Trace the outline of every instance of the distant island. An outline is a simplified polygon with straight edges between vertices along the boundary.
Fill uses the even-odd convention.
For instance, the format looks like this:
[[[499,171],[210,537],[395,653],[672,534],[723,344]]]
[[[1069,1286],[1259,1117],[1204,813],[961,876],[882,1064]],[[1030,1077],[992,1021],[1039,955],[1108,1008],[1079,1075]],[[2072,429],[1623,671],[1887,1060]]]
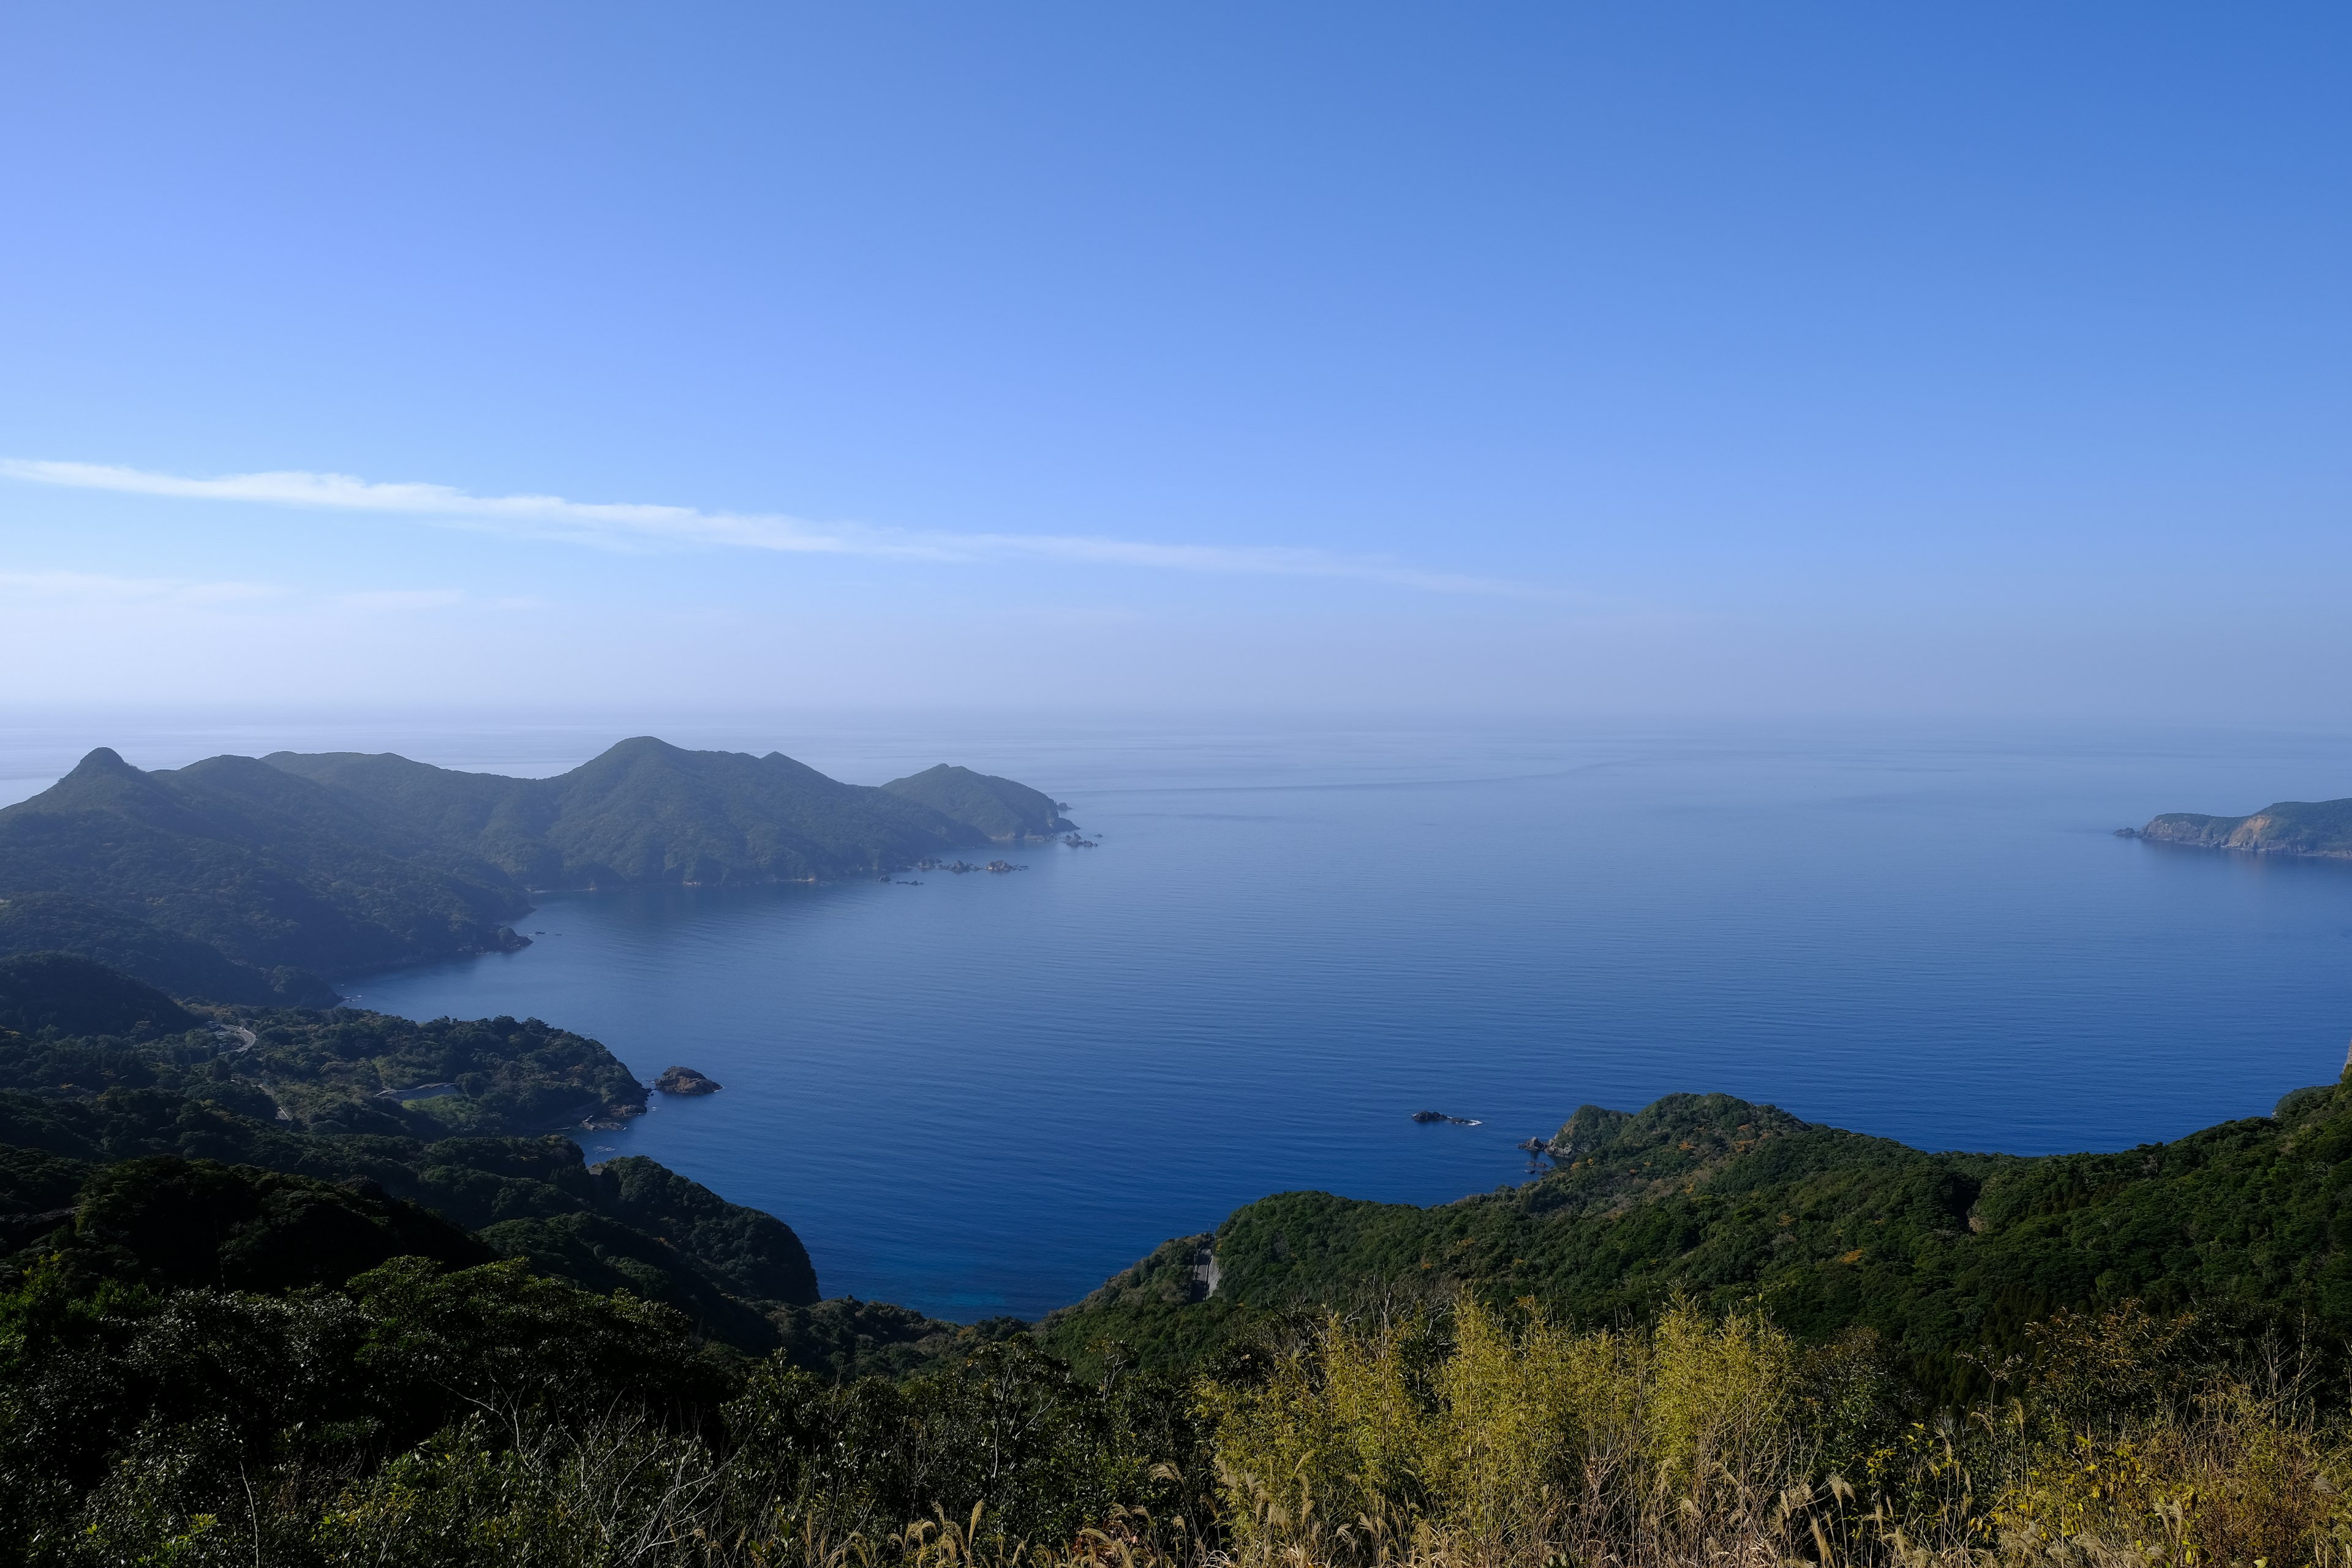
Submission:
[[[2164,813],[2137,830],[2123,830],[2128,835],[2153,841],[2265,854],[2352,858],[2352,797],[2324,802],[2278,802],[2247,816],[2227,816],[2186,813]]]
[[[527,779],[441,769],[385,752],[220,756],[175,770],[143,772],[100,747],[47,791],[0,811],[0,955],[58,950],[89,957],[178,996],[250,1005],[324,1005],[336,999],[320,974],[529,945],[512,928],[537,890],[812,881],[882,875],[991,843],[1048,838],[1074,828],[1050,796],[1017,782],[945,763],[877,787],[843,784],[786,756],[688,751],[639,736],[556,778]]]

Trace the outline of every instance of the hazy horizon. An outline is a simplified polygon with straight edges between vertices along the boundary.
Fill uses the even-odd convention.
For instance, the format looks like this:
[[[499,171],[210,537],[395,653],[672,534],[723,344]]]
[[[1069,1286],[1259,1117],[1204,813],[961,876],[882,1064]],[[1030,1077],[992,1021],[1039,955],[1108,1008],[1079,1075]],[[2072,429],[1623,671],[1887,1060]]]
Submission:
[[[647,734],[690,750],[784,753],[845,782],[874,784],[943,762],[1003,773],[1058,795],[1110,785],[1135,768],[1181,766],[1202,780],[1241,789],[1341,787],[1487,777],[1498,747],[1538,759],[1569,743],[1628,760],[1695,746],[1717,754],[1726,781],[1772,759],[1939,753],[1958,767],[2004,756],[2038,756],[2044,767],[2105,766],[2122,755],[2164,760],[2113,800],[2105,826],[2133,826],[2163,810],[2242,814],[2283,799],[2337,799],[2352,787],[2344,731],[2328,726],[1967,716],[1498,716],[1478,713],[1130,710],[1116,714],[896,708],[704,710],[205,709],[65,705],[44,710],[0,707],[0,807],[40,793],[100,745],[143,770],[173,769],[220,754],[260,756],[275,752],[390,752],[445,768],[534,777],[566,772],[630,737]],[[2206,787],[2184,790],[2167,770],[2190,762],[2209,773]]]

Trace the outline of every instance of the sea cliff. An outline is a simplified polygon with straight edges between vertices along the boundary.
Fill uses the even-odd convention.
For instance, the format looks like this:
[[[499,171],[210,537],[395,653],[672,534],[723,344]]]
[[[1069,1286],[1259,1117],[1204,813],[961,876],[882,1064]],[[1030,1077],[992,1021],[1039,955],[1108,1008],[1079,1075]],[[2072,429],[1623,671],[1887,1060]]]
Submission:
[[[2322,802],[2280,802],[2244,816],[2224,816],[2189,813],[2164,814],[2153,818],[2137,835],[2152,841],[2269,854],[2352,858],[2352,798]]]

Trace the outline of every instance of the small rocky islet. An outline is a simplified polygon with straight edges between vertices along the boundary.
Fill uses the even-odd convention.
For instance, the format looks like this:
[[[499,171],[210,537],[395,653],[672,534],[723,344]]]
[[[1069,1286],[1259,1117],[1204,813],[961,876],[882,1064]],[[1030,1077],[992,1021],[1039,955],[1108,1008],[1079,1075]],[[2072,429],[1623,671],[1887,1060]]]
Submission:
[[[671,1066],[656,1078],[652,1087],[656,1090],[667,1094],[685,1096],[699,1096],[717,1092],[724,1086],[696,1069],[682,1066]]]

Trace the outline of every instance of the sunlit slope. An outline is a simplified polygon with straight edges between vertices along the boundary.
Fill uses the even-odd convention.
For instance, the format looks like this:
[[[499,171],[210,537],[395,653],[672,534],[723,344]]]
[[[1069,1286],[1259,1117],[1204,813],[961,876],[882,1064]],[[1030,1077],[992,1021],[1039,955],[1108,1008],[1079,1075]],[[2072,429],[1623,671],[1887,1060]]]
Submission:
[[[1059,816],[1057,803],[1041,792],[1005,778],[980,773],[970,769],[943,763],[880,786],[885,790],[977,827],[992,839],[1005,840],[1048,836],[1076,826]]]
[[[2280,802],[2246,816],[2219,816],[2179,812],[2158,816],[2139,830],[2139,837],[2163,842],[2269,853],[2331,857],[2352,857],[2352,798],[2322,802]]]
[[[1445,1299],[1463,1290],[1497,1303],[1530,1299],[1571,1321],[1599,1324],[1641,1319],[1680,1292],[1718,1307],[1755,1300],[1780,1323],[1813,1340],[1867,1326],[1932,1383],[1958,1375],[1952,1358],[1979,1346],[2012,1346],[2024,1325],[2058,1309],[2140,1300],[2154,1307],[2305,1314],[2333,1333],[2352,1328],[2352,1091],[2330,1086],[2290,1094],[2273,1117],[2236,1121],[2125,1152],[2029,1158],[1923,1152],[1719,1095],[1668,1097],[1636,1114],[1582,1109],[1550,1143],[1557,1168],[1522,1186],[1431,1208],[1353,1201],[1320,1193],[1280,1194],[1236,1210],[1214,1233],[1172,1242],[1045,1326],[1051,1341],[1076,1356],[1097,1340],[1119,1342],[1146,1361],[1194,1356],[1269,1314]]]

